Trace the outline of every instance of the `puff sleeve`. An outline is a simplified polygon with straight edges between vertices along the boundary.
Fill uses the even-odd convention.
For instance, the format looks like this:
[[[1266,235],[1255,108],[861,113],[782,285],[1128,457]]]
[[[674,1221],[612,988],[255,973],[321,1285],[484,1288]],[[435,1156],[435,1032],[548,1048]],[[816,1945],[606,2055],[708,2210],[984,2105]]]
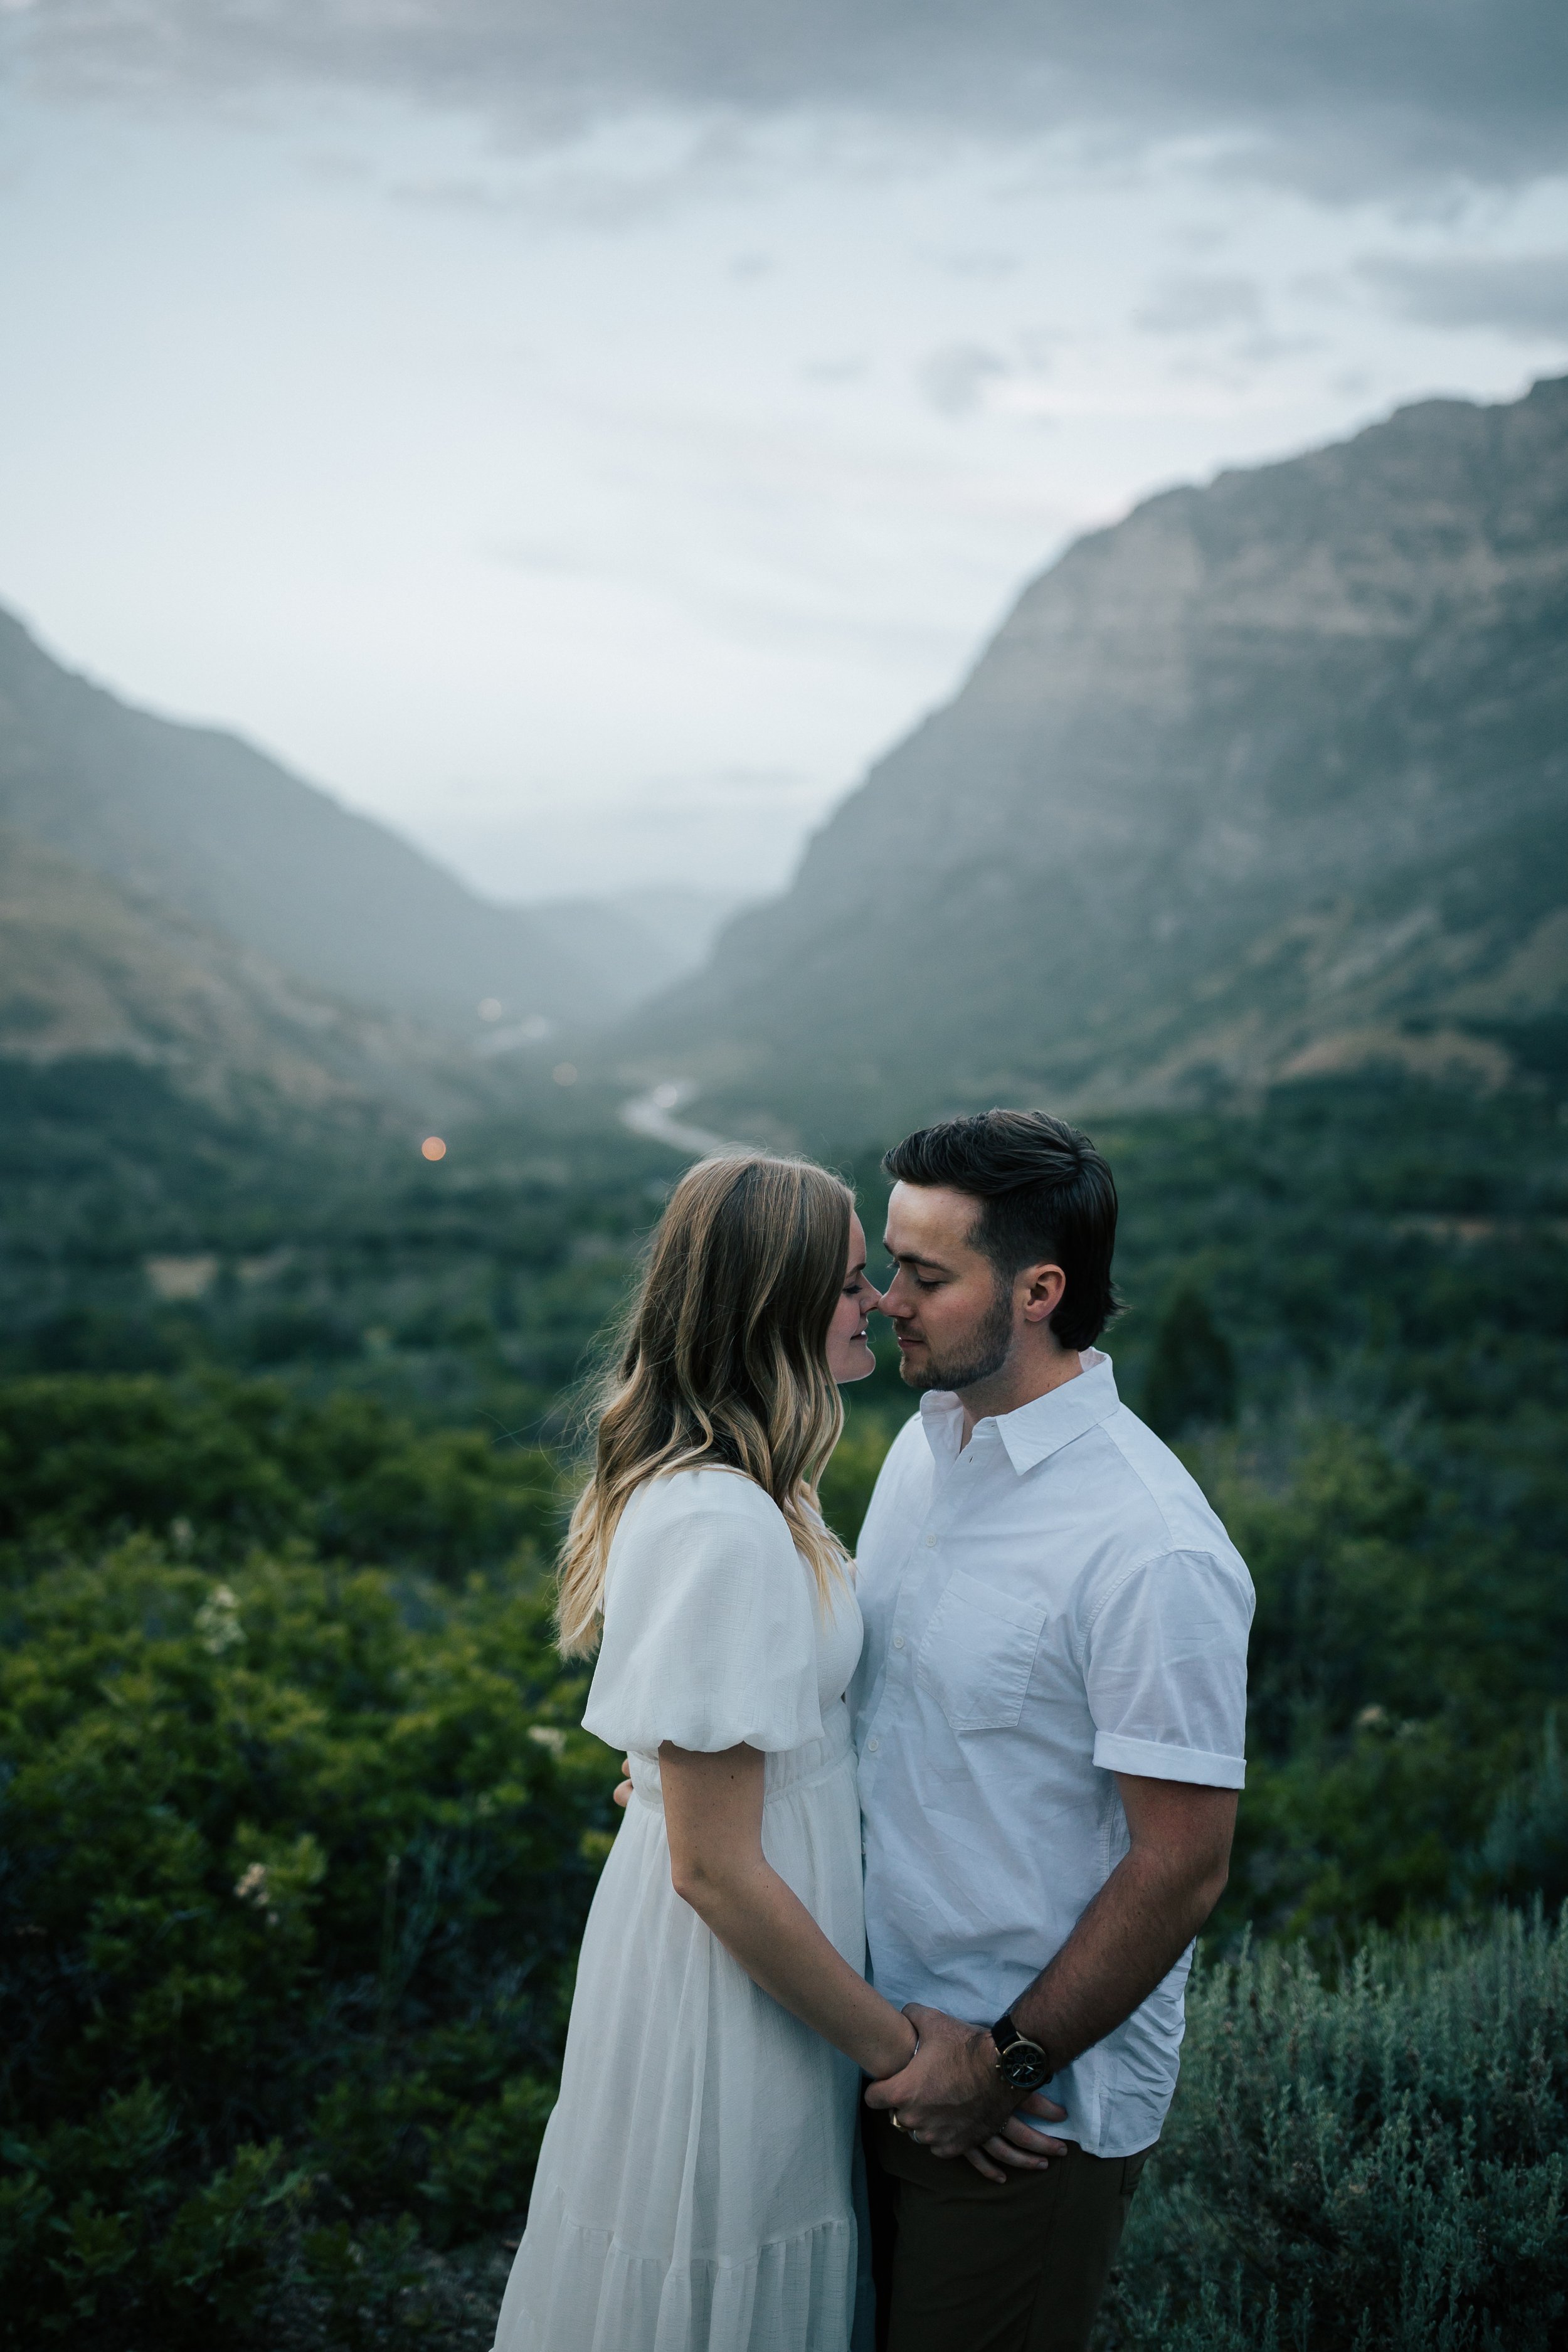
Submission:
[[[615,1539],[606,1580],[603,1636],[583,1726],[612,1746],[653,1755],[664,1740],[695,1751],[716,1752],[743,1742],[765,1752],[784,1751],[823,1737],[817,1679],[816,1604],[811,1577],[774,1503],[749,1479],[721,1471],[684,1471],[654,1480],[632,1498]]]

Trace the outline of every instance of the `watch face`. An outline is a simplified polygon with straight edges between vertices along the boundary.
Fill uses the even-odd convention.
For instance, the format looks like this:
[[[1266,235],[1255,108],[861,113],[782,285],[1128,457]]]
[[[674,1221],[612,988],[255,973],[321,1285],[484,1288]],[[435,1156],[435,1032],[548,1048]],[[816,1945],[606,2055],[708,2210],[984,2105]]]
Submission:
[[[999,2068],[1005,2080],[1011,2088],[1024,2092],[1034,2091],[1049,2078],[1048,2062],[1045,2051],[1038,2045],[1024,2039],[1013,2043],[999,2058]]]

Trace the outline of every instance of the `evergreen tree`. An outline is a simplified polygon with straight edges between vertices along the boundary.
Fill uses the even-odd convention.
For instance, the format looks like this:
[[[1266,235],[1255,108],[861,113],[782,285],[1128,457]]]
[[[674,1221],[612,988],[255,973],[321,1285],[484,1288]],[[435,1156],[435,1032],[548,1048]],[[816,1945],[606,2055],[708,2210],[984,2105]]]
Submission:
[[[1237,1373],[1231,1346],[1213,1320],[1200,1293],[1184,1283],[1170,1296],[1158,1326],[1144,1389],[1143,1417],[1161,1436],[1172,1438],[1194,1426],[1231,1423],[1237,1413]]]

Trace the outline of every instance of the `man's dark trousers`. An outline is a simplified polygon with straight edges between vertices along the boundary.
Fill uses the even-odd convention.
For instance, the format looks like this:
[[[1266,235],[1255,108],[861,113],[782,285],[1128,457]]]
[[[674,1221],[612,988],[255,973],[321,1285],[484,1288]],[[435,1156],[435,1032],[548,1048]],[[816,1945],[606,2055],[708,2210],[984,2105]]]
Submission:
[[[878,2311],[877,2352],[1085,2352],[1147,2150],[1125,2159],[1095,2158],[1074,2147],[1043,2173],[1015,2172],[1004,2185],[988,2181],[963,2159],[941,2160],[894,2129],[887,2114],[865,2110],[868,2184]]]

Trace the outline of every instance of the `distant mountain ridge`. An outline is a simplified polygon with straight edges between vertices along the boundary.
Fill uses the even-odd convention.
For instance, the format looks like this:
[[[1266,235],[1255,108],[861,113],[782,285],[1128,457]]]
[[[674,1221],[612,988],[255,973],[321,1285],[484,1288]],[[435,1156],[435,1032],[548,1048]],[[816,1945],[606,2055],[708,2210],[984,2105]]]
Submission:
[[[619,1012],[682,978],[704,963],[718,932],[744,903],[736,894],[670,886],[647,886],[600,897],[535,900],[522,908],[536,936],[546,944],[558,943],[568,963],[588,962],[599,992]]]
[[[137,709],[54,661],[15,617],[0,610],[0,1052],[39,1061],[102,1052],[158,1064],[178,1087],[220,1103],[258,1082],[293,1104],[369,1098],[435,1105],[464,1095],[482,1061],[489,1093],[503,1079],[497,1055],[556,1055],[551,1039],[585,1034],[699,961],[729,903],[698,892],[644,890],[612,898],[510,907],[485,900],[387,827],[353,812],[230,733],[167,720]]]
[[[1568,1058],[1568,379],[1502,405],[1423,401],[1339,446],[1150,499],[1119,525],[1087,536],[1028,588],[959,693],[879,762],[815,839],[788,893],[731,923],[702,972],[637,1013],[619,1034],[629,1072],[703,1083],[701,1118],[846,1139],[931,1110],[1010,1097],[1085,1108],[1178,1102],[1289,1076],[1384,1062],[1491,1083]]]
[[[180,1090],[223,1110],[332,1112],[377,1105],[434,1110],[471,1097],[473,1087],[427,1031],[323,998],[260,957],[154,902],[142,901],[38,841],[0,825],[0,1055],[39,1064],[110,1056],[160,1070]]]
[[[499,999],[511,1014],[578,1024],[618,1009],[625,996],[599,986],[591,959],[574,957],[557,927],[536,925],[526,912],[486,901],[388,828],[351,811],[232,734],[161,719],[130,706],[54,661],[15,618],[0,610],[0,822],[148,903],[162,903],[188,921],[224,936],[316,991],[457,1034],[472,1034],[480,1001]]]

